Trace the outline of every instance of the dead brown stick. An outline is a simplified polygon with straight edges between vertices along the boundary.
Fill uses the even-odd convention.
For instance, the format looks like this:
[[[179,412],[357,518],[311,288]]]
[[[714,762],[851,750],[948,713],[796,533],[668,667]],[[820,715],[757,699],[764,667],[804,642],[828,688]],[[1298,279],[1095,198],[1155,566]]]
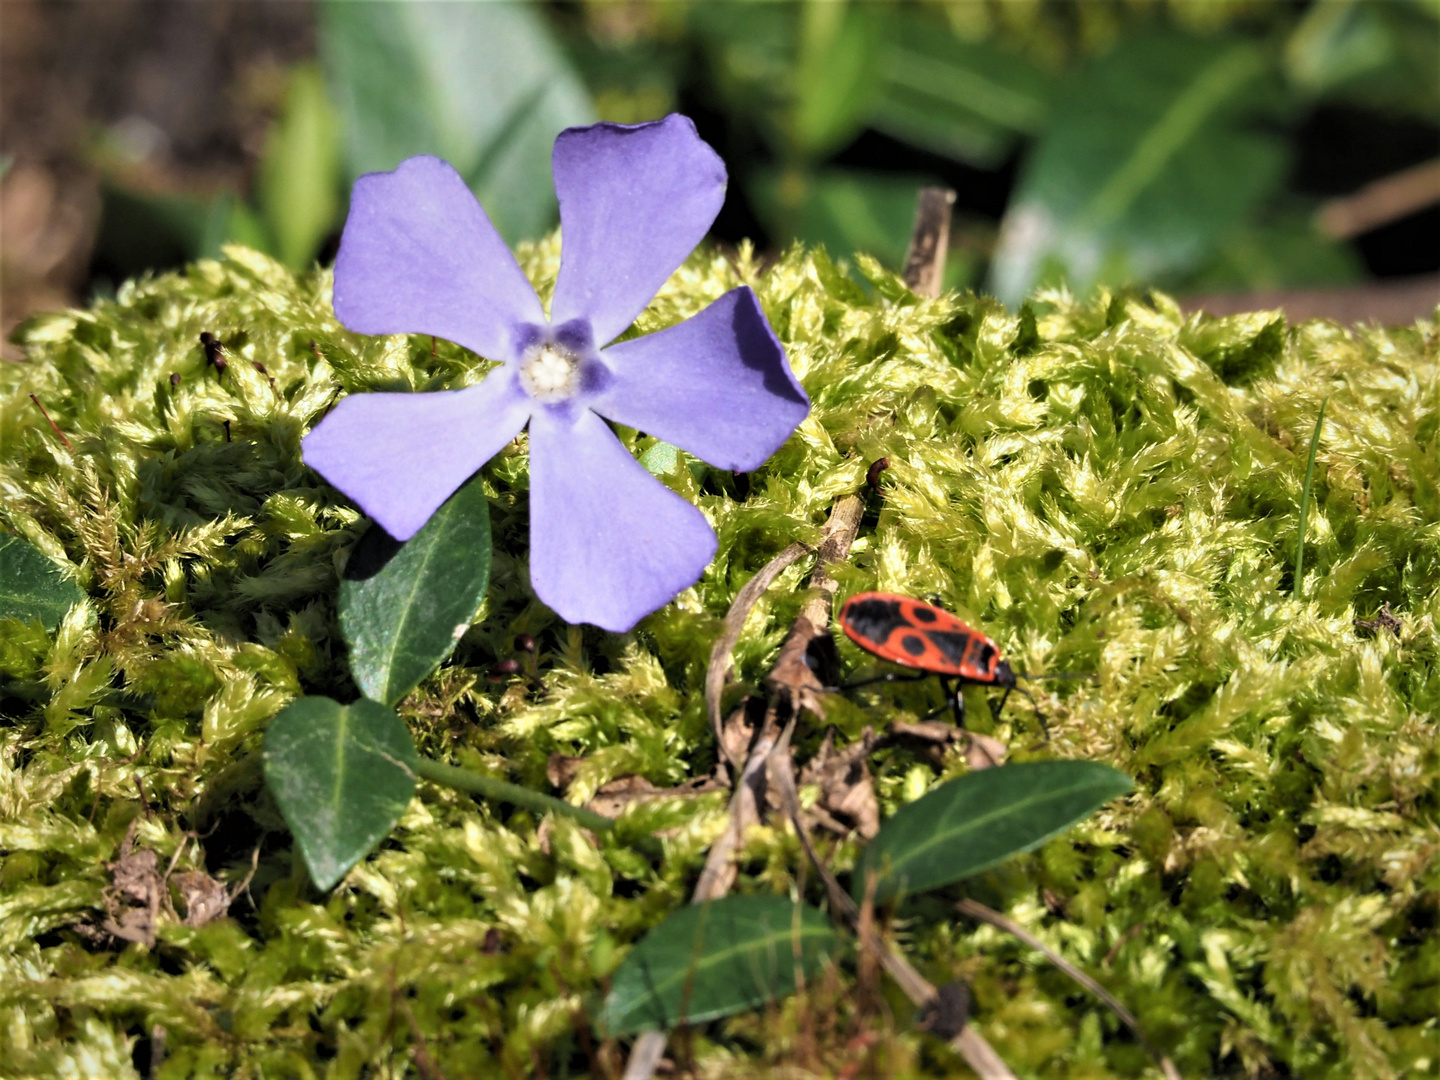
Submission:
[[[1320,207],[1315,220],[1321,231],[1336,239],[1350,239],[1405,217],[1440,201],[1440,157],[1376,180],[1350,195],[1329,200]]]
[[[949,241],[951,213],[956,197],[955,191],[944,187],[926,186],[918,190],[916,214],[905,262],[903,277],[906,284],[916,295],[932,299],[940,296]]]
[[[839,586],[829,572],[829,567],[846,560],[858,529],[863,512],[863,501],[857,496],[851,495],[843,498],[836,503],[823,530],[823,536],[810,582],[810,589],[819,591],[813,594],[801,610],[800,618],[808,621],[816,632],[824,632],[829,626],[834,596]]]
[[[972,899],[967,898],[959,901],[956,906],[961,913],[1006,932],[1045,955],[1051,962],[1073,980],[1094,994],[1129,1027],[1139,1042],[1155,1059],[1167,1080],[1181,1080],[1180,1074],[1172,1062],[1146,1039],[1137,1019],[1107,990],[1087,974],[1055,952],[1013,920]]]
[[[781,572],[812,549],[798,542],[787,546],[742,587],[732,603],[722,625],[722,629],[713,646],[705,682],[705,696],[712,727],[721,751],[734,769],[741,764],[730,758],[724,742],[721,712],[721,695],[731,668],[731,654],[751,610]]]
[[[777,743],[769,761],[770,777],[791,821],[807,858],[824,882],[833,911],[852,926],[859,927],[860,911],[829,870],[819,859],[803,825],[789,750],[789,732],[788,728]],[[968,1024],[949,1040],[951,1046],[982,1080],[1016,1080],[1014,1074],[979,1032]],[[907,959],[882,940],[873,941],[885,970],[911,1002],[923,1010],[937,1000],[940,992],[914,968]]]
[[[758,822],[765,795],[766,763],[781,737],[787,746],[796,711],[786,703],[791,724],[781,732],[775,695],[767,704],[765,718],[751,743],[744,765],[738,767],[725,747],[719,700],[729,668],[730,654],[752,607],[783,570],[811,549],[799,543],[788,546],[743,587],[728,611],[722,631],[712,651],[706,679],[706,699],[720,752],[737,768],[727,829],[711,848],[691,903],[701,903],[726,896],[738,873],[733,856],[750,825]],[[791,631],[792,638],[802,625],[828,627],[830,602],[836,587],[825,566],[847,556],[859,524],[862,506],[858,497],[848,496],[836,504],[826,525],[811,580],[822,592],[809,603]],[[632,1045],[622,1080],[650,1080],[663,1056],[668,1036],[663,1030],[641,1034]]]

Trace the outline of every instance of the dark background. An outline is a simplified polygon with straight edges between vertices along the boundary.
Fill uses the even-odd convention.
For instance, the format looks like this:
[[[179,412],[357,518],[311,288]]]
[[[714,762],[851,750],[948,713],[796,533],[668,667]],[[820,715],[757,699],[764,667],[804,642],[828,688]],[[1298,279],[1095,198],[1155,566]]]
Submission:
[[[727,160],[733,183],[713,235],[772,253],[796,237],[844,256],[866,249],[893,266],[902,258],[917,183],[945,183],[957,192],[948,284],[997,291],[1012,303],[1036,284],[1153,283],[1185,295],[1241,294],[1232,306],[1303,295],[1338,317],[1424,313],[1440,296],[1433,274],[1440,269],[1440,174],[1371,195],[1372,220],[1339,234],[1322,226],[1368,185],[1437,160],[1440,150],[1440,32],[1433,6],[1399,0],[1340,3],[975,3],[793,4],[608,2],[524,5],[519,21],[465,4],[432,5],[424,19],[374,3],[339,12],[299,0],[3,0],[0,12],[0,285],[4,333],[31,313],[112,292],[127,277],[215,252],[226,239],[252,243],[300,267],[332,255],[352,175],[427,149],[455,159],[472,152],[480,197],[511,241],[543,231],[554,215],[532,197],[548,198],[544,148],[561,125],[598,118],[632,122],[683,110]],[[1005,253],[1007,217],[1023,204],[1061,206],[1099,188],[1177,111],[1165,111],[1238,50],[1258,56],[1256,72],[1193,131],[1110,229],[1088,234],[1107,254],[1088,269],[1062,238],[1027,268]],[[436,121],[388,115],[419,81],[432,87],[429,114],[466,103],[447,123],[511,135],[482,147]],[[1008,126],[969,110],[991,90],[1000,102],[1030,102]],[[542,102],[505,96],[532,76]],[[436,35],[464,45],[447,65]],[[1146,57],[1169,50],[1177,60],[1146,70]],[[406,38],[385,17],[413,23]],[[499,59],[518,65],[499,83]]]

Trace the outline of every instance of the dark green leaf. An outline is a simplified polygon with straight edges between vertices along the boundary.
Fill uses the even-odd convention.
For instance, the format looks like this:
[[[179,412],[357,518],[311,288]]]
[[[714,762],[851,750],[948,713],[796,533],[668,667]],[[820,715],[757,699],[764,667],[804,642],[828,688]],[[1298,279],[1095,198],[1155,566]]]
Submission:
[[[918,187],[934,181],[922,175],[888,174],[846,169],[831,169],[812,174],[771,170],[757,173],[750,189],[756,206],[768,226],[777,236],[798,238],[811,245],[824,245],[835,257],[848,257],[856,252],[867,252],[893,268],[902,266],[914,217]]]
[[[810,976],[839,949],[842,940],[820,911],[779,897],[736,896],[677,910],[647,934],[626,957],[613,976],[600,1020],[611,1034],[620,1035],[648,1029],[667,1029],[684,1022],[697,1023],[752,1008],[795,991],[797,967]]]
[[[795,74],[796,95],[789,129],[797,151],[813,161],[843,146],[859,133],[878,88],[883,26],[869,10],[841,4],[819,3],[802,6],[799,56]]]
[[[992,43],[969,43],[958,38],[948,27],[922,16],[896,15],[889,20],[888,42],[884,51],[882,89],[869,122],[871,126],[894,137],[979,167],[995,167],[1009,153],[1019,135],[1040,133],[1049,110],[1047,79],[1030,61],[997,50]]]
[[[156,194],[126,188],[108,181],[101,188],[101,219],[95,242],[96,257],[119,276],[137,275],[147,270],[180,265],[207,252],[213,204],[192,196]]]
[[[1365,279],[1365,266],[1352,246],[1322,234],[1315,226],[1313,208],[1302,204],[1271,211],[1266,222],[1234,230],[1220,242],[1210,257],[1182,282],[1185,294],[1258,291],[1270,289],[1346,285]]]
[[[399,543],[374,524],[357,544],[344,571],[339,592],[339,622],[350,652],[350,668],[356,683],[368,698],[392,706],[448,656],[476,613],[487,589],[491,557],[491,542],[488,506],[478,475],[462,486],[408,542]]]
[[[265,734],[263,758],[266,780],[294,836],[318,889],[327,890],[389,833],[413,795],[417,757],[412,738],[402,719],[392,709],[363,698],[346,707],[326,697],[301,697],[277,714]]]
[[[1017,764],[975,771],[943,785],[897,811],[865,849],[853,875],[852,891],[858,899],[864,894],[867,874],[877,874],[876,902],[938,888],[977,874],[1016,854],[1031,850],[1131,788],[1131,779],[1109,766],[1085,761],[1048,761]]]
[[[557,46],[539,10],[528,5],[491,3],[439,4],[332,0],[321,7],[320,49],[344,128],[348,169],[352,179],[366,172],[392,170],[406,157],[424,153],[442,156],[468,178],[494,224],[509,242],[539,235],[551,226],[556,212],[549,162],[554,138],[563,128],[591,122],[595,115],[587,94]]]
[[[0,618],[16,618],[23,622],[38,621],[48,630],[53,630],[71,607],[85,599],[85,593],[71,580],[62,573],[53,560],[21,538],[0,533]]]
[[[1233,227],[1245,221],[1283,181],[1284,151],[1279,137],[1254,127],[1255,116],[1271,103],[1265,54],[1252,42],[1219,38],[1204,40],[1172,34],[1146,34],[1126,42],[1060,88],[1046,132],[1030,153],[1005,219],[991,269],[991,287],[1007,303],[1018,303],[1038,283],[1056,276],[1082,292],[1098,282],[1114,283],[1179,274],[1195,268]]]
[[[1436,57],[1440,55],[1440,7],[1423,1],[1415,3],[1325,3],[1311,5],[1285,43],[1284,60],[1287,74],[1298,87],[1311,94],[1321,94],[1391,114],[1402,111],[1421,118],[1429,126],[1440,108],[1440,80],[1436,76]]]

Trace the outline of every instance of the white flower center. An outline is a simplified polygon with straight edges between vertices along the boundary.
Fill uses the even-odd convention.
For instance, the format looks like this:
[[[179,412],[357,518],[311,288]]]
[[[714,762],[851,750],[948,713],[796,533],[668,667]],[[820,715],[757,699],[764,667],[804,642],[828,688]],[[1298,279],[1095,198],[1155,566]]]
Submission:
[[[552,342],[543,344],[528,350],[520,369],[520,380],[525,390],[536,400],[543,403],[553,403],[572,397],[579,383],[579,358],[566,348]]]

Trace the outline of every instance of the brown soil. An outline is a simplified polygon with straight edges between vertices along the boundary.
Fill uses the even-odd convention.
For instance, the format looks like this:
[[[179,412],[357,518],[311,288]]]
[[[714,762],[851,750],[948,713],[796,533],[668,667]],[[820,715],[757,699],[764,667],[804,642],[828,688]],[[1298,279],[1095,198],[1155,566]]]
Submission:
[[[246,186],[281,86],[283,66],[314,54],[313,8],[306,0],[0,0],[0,152],[14,160],[0,185],[0,335],[31,313],[83,301],[105,177],[114,177],[142,190],[201,193]]]

